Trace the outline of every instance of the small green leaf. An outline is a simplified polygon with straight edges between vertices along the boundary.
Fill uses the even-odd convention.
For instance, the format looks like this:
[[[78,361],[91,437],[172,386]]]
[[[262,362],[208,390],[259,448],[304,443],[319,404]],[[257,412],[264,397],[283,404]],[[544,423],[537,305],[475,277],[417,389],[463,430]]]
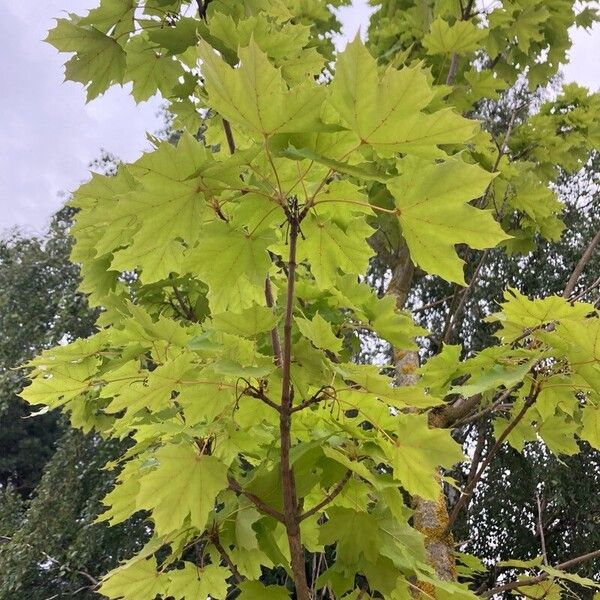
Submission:
[[[278,323],[278,318],[273,309],[263,306],[253,305],[253,306],[239,313],[227,312],[211,316],[214,328],[224,332],[251,338],[262,332],[270,331]]]
[[[474,51],[478,48],[481,41],[487,37],[487,29],[479,28],[470,20],[459,20],[451,25],[443,19],[439,17],[432,22],[429,33],[425,35],[422,42],[428,54],[462,54]]]
[[[264,305],[264,285],[266,276],[271,266],[271,259],[266,249],[275,241],[270,231],[250,234],[236,229],[227,223],[215,222],[204,228],[204,233],[198,245],[189,252],[185,263],[188,270],[197,274],[209,287],[208,299],[212,311],[217,314],[229,310],[238,311],[251,307],[253,303]]]
[[[296,317],[295,319],[301,334],[310,340],[316,347],[336,353],[340,352],[342,348],[342,340],[334,335],[331,326],[321,315],[317,313],[312,320]]]
[[[99,593],[111,599],[130,600],[145,600],[156,597],[159,593],[164,593],[168,580],[166,576],[158,571],[157,563],[154,557],[147,560],[138,560],[129,565],[118,567],[104,577],[98,590]]]
[[[188,562],[184,562],[184,568],[170,571],[166,575],[169,580],[167,591],[167,595],[177,600],[195,599],[202,600],[209,598],[213,598],[217,600],[225,600],[228,588],[227,580],[231,575],[228,569],[214,564],[210,564],[200,568],[193,564]]]
[[[137,103],[148,99],[159,90],[165,98],[170,96],[178,82],[179,77],[183,75],[183,71],[179,63],[170,56],[161,54],[143,35],[137,35],[130,40],[125,49],[127,54],[126,60],[127,68],[127,79],[133,82],[132,93],[133,97]]]

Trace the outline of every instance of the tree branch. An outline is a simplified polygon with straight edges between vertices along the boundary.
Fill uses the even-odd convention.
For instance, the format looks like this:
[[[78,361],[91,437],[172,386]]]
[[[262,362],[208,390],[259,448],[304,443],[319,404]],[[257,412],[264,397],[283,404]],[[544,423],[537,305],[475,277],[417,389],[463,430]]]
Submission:
[[[466,304],[468,297],[474,288],[481,273],[481,270],[489,254],[489,249],[486,249],[483,253],[467,288],[462,291],[459,301],[454,312],[451,316],[449,323],[442,340],[443,344],[448,344],[454,329]]]
[[[575,296],[568,299],[572,303],[582,298],[590,292],[592,291],[599,286],[600,286],[600,277],[598,277],[590,286],[585,289]]]
[[[563,293],[563,298],[568,299],[572,294],[579,278],[583,270],[591,258],[597,245],[600,243],[600,228],[587,247],[577,263],[568,281]]]
[[[222,117],[222,122],[230,154],[234,154],[236,150],[235,144],[232,131],[231,126],[228,120]]]
[[[286,300],[282,362],[282,391],[280,411],[280,468],[284,510],[283,514],[290,552],[292,570],[296,591],[297,600],[310,600],[310,592],[306,576],[304,555],[299,526],[298,504],[294,474],[290,462],[292,406],[293,400],[293,391],[291,381],[291,362],[292,326],[295,291],[296,257],[297,242],[301,218],[295,205],[286,209],[289,227],[289,245]]]
[[[327,392],[331,389],[335,395],[335,390],[330,386],[323,386],[312,396],[301,403],[296,405],[291,408],[290,412],[293,413],[298,412],[327,398],[333,399],[336,397]]]
[[[543,514],[542,505],[539,494],[536,490],[536,500],[538,512],[538,527],[539,531],[542,554],[543,560],[545,565],[548,566],[548,561],[546,545],[543,520]]]
[[[339,495],[351,477],[353,471],[348,470],[344,476],[334,487],[331,492],[326,495],[323,500],[313,507],[302,514],[299,518],[300,522],[301,521],[313,515],[318,512],[328,504]]]
[[[283,363],[281,345],[278,329],[276,325],[270,332],[275,364],[281,369]],[[267,307],[272,308],[274,307],[274,299],[270,277],[267,275],[265,282],[265,296]]]
[[[453,414],[457,415],[453,422],[449,422],[446,426],[460,427],[472,422],[482,416],[491,412],[492,412],[507,400],[512,393],[521,385],[521,381],[506,390],[489,406],[471,415],[468,414],[468,411],[463,411],[463,415],[459,415],[460,406]],[[468,399],[464,405],[468,405],[469,400],[477,399],[477,405],[481,399],[481,395],[479,394]]]
[[[280,512],[270,506],[257,496],[247,491],[230,475],[228,475],[229,490],[230,489],[248,498],[259,510],[280,522],[284,523],[284,515]]]
[[[280,410],[280,406],[271,400],[262,390],[250,385],[243,391],[243,395],[246,395],[258,399],[275,410],[279,412]]]
[[[241,583],[244,579],[231,559],[225,549],[221,544],[219,534],[217,529],[215,528],[212,532],[210,537],[213,544],[219,553],[221,557],[231,572],[233,577],[237,583]]]
[[[525,415],[528,410],[533,404],[539,392],[530,396],[525,402],[523,407],[498,438],[475,475],[465,488],[454,507],[450,515],[448,523],[445,530],[445,534],[449,533],[461,510],[470,499],[477,484],[480,480],[483,474],[499,450],[504,441]]]
[[[542,573],[540,575],[526,579],[505,584],[492,589],[484,593],[483,597],[488,598],[502,592],[508,591],[538,584],[544,581],[551,576],[547,573]],[[586,561],[600,558],[600,549],[577,557],[556,565],[554,569],[562,571]]]

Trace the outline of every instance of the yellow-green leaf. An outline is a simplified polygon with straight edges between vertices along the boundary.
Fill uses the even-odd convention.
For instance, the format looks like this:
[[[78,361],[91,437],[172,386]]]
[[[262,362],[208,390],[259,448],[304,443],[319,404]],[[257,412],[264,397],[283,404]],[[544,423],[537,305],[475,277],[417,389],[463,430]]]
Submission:
[[[138,506],[151,511],[156,530],[160,535],[175,531],[182,527],[185,520],[189,517],[191,526],[201,530],[205,527],[209,513],[213,509],[217,494],[227,487],[226,466],[212,456],[198,454],[190,444],[170,444],[162,447],[153,454],[159,465],[140,479],[140,489],[137,499]]]

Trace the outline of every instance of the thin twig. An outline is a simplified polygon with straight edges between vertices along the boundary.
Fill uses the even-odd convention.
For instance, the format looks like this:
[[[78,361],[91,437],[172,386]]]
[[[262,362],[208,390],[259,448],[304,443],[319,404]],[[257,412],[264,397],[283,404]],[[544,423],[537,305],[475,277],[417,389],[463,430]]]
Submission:
[[[579,278],[583,270],[591,258],[597,245],[600,243],[600,229],[599,229],[581,256],[574,269],[563,292],[563,298],[568,299],[572,294]]]
[[[548,567],[548,560],[546,546],[544,528],[542,514],[542,506],[539,494],[536,490],[536,498],[538,513],[538,527],[539,531],[542,554],[544,564]]]
[[[507,400],[510,396],[522,383],[518,382],[506,390],[489,406],[479,411],[472,415],[467,416],[453,424],[453,427],[459,427],[470,423],[485,415],[494,411]]]
[[[257,496],[243,489],[241,485],[229,474],[228,479],[229,488],[230,489],[247,497],[259,510],[272,517],[278,521],[284,523],[284,518],[283,514],[270,506]]]
[[[411,309],[412,314],[416,314],[427,310],[435,307],[453,298],[453,295],[449,295],[439,299],[431,302],[421,307]]]
[[[221,557],[231,572],[234,578],[237,583],[241,583],[244,579],[231,559],[225,549],[221,544],[218,530],[215,528],[211,535],[211,540],[213,544],[219,553]]]
[[[448,344],[457,322],[466,304],[467,298],[474,288],[476,283],[479,278],[482,268],[489,254],[489,249],[486,249],[483,253],[467,288],[463,290],[460,296],[460,299],[451,317],[443,338],[443,343]]]
[[[271,337],[273,353],[274,353],[274,362],[280,369],[283,363],[282,356],[281,343],[277,326],[275,325],[270,333]],[[267,307],[272,308],[274,307],[274,297],[270,278],[267,274],[265,281],[265,296]]]
[[[293,413],[301,411],[308,407],[318,403],[325,399],[335,399],[335,389],[330,386],[324,386],[309,398],[291,408],[290,412]],[[333,396],[329,391],[333,391]]]
[[[481,461],[482,455],[485,445],[486,437],[479,427],[477,430],[478,434],[477,441],[472,460],[466,483],[469,485],[475,477],[479,467]]]
[[[536,400],[539,391],[537,391],[526,400],[523,407],[498,438],[475,475],[466,487],[456,503],[451,513],[444,533],[448,534],[455,522],[461,510],[470,499],[477,484],[480,480],[483,474],[501,447],[504,441],[525,415],[528,410]]]
[[[348,470],[344,476],[334,487],[331,492],[326,495],[323,500],[313,507],[302,514],[299,518],[300,521],[304,520],[308,518],[318,512],[328,504],[340,494],[346,484],[349,480],[352,474],[352,470]]]
[[[587,288],[575,296],[569,298],[569,302],[573,303],[574,302],[581,299],[582,298],[599,286],[600,286],[600,277],[599,277]]]

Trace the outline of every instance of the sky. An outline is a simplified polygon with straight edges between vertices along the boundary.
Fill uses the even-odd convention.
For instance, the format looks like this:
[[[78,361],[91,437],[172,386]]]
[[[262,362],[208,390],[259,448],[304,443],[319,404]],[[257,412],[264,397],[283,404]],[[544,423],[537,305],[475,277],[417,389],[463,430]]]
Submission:
[[[67,12],[80,14],[97,5],[98,0],[0,0],[3,17],[0,21],[1,50],[0,79],[3,87],[0,100],[0,232],[16,226],[29,233],[43,232],[51,215],[63,202],[66,195],[89,177],[89,164],[105,149],[125,161],[135,160],[149,145],[146,139],[146,132],[154,133],[163,127],[159,114],[161,103],[157,97],[136,106],[127,88],[115,87],[86,105],[82,85],[63,81],[63,64],[68,57],[42,41],[53,24],[53,19]],[[575,81],[595,91],[600,91],[600,27],[597,23],[590,33],[579,30],[573,34],[574,45],[570,53],[570,63],[564,71],[566,81]],[[341,10],[344,27],[337,46],[343,46],[345,40],[353,38],[359,28],[363,34],[368,26],[369,11],[366,0],[355,0],[352,7]]]

